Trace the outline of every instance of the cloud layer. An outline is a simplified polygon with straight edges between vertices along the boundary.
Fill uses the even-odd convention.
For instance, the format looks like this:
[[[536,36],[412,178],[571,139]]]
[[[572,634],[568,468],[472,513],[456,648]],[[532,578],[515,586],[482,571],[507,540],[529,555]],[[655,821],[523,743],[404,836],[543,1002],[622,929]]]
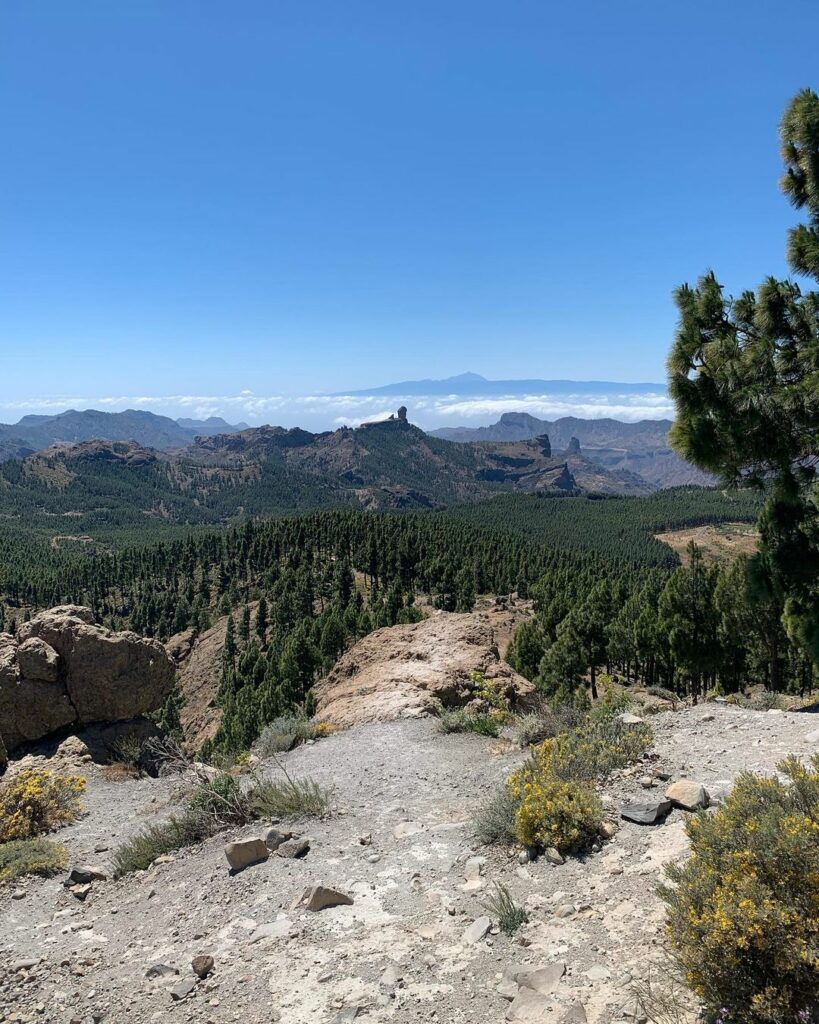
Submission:
[[[245,421],[253,425],[265,423],[314,429],[328,429],[386,417],[401,404],[408,406],[410,420],[427,429],[440,426],[479,425],[494,422],[503,412],[527,412],[540,418],[555,419],[564,416],[591,418],[610,417],[626,421],[673,418],[673,407],[666,393],[553,395],[545,394],[510,394],[506,396],[432,396],[258,395],[248,390],[234,395],[212,396],[190,395],[151,396],[52,396],[4,401],[0,398],[0,417],[6,422],[16,422],[21,416],[32,413],[52,415],[70,408],[112,411],[143,409],[174,418],[221,416],[230,422]]]

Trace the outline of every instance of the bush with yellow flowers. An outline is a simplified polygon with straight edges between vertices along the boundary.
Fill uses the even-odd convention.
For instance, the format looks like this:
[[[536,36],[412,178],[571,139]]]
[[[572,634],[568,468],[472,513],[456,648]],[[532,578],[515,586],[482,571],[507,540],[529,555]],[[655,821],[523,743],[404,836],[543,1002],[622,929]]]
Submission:
[[[814,1024],[819,1018],[819,756],[814,756],[808,769],[793,756],[778,766],[785,779],[760,777],[749,773],[740,776],[724,807],[712,817],[702,813],[689,820],[687,827],[693,855],[683,864],[666,869],[671,883],[660,890],[668,909],[667,938],[689,984],[704,1002],[710,1020],[722,1024]]]
[[[622,767],[636,760],[652,743],[652,730],[645,723],[627,724],[619,717],[624,705],[623,699],[615,695],[596,704],[579,726],[571,727],[537,746],[524,766],[510,777],[507,784],[508,795],[514,808],[516,836],[523,845],[541,848],[553,847],[564,853],[576,853],[590,845],[599,836],[603,818],[602,806],[593,787],[616,768]]]
[[[77,818],[81,810],[80,797],[86,787],[86,779],[76,775],[58,775],[45,770],[27,770],[20,773],[0,787],[0,843],[30,839],[73,821]]]
[[[517,838],[523,845],[544,849],[553,847],[563,854],[580,852],[591,844],[599,834],[603,818],[602,805],[594,790],[585,783],[560,781],[549,777],[538,770],[537,765],[531,762],[511,777],[508,784],[513,799],[517,801],[515,828]]]

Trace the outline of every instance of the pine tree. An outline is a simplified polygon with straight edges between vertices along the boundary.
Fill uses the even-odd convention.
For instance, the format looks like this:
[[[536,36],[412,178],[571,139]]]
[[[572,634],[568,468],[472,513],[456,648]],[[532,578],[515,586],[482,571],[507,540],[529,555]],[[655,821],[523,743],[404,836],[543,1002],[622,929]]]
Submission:
[[[782,606],[782,621],[791,639],[808,651],[819,665],[819,489],[817,485],[817,438],[819,434],[819,291],[803,292],[796,282],[769,277],[754,293],[746,290],[738,299],[726,298],[714,274],[709,272],[694,289],[684,284],[675,295],[681,319],[668,362],[669,388],[676,405],[677,419],[671,433],[672,444],[686,459],[732,483],[743,481],[766,488],[767,500],[760,524],[761,543],[756,568],[757,575],[767,574],[769,587]],[[806,212],[808,221],[789,230],[787,252],[791,270],[819,282],[819,95],[806,88],[791,101],[781,122],[780,135],[785,172],[780,184],[794,207]]]

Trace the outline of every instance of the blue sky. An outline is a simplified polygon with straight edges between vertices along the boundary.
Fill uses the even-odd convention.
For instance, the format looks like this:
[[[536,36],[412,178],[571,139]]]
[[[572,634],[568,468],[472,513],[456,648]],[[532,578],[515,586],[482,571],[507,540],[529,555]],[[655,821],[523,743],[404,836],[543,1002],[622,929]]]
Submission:
[[[819,89],[819,5],[752,0],[583,2],[312,2],[180,0],[40,0],[4,6],[0,18],[0,225],[0,413],[6,418],[70,398],[99,405],[103,399],[165,398],[161,411],[224,411],[231,418],[275,418],[229,399],[251,390],[257,396],[307,395],[471,370],[490,376],[660,381],[675,318],[670,291],[712,266],[731,291],[755,285],[768,273],[784,275],[784,231],[796,218],[778,191],[777,122],[791,94],[807,84]],[[185,395],[211,402],[179,404]]]

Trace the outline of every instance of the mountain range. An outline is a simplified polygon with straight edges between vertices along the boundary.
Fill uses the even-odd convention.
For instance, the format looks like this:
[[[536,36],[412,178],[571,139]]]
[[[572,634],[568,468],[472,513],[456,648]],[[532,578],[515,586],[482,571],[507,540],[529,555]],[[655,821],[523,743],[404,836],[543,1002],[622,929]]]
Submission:
[[[404,381],[371,388],[348,391],[342,393],[351,396],[421,396],[437,396],[455,394],[465,397],[474,396],[498,396],[534,394],[567,395],[601,395],[666,394],[666,385],[657,383],[626,383],[606,381],[588,381],[529,379],[505,380],[491,380],[471,371],[443,379],[428,379]]]
[[[625,471],[636,475],[652,488],[668,487],[686,484],[712,484],[714,479],[687,463],[669,447],[667,436],[673,422],[665,419],[624,422],[608,418],[594,419],[563,417],[553,421],[542,420],[523,412],[503,413],[497,422],[489,426],[441,428],[431,431],[432,436],[458,443],[493,443],[522,441],[547,433],[555,451],[580,449],[587,458],[610,472]]]
[[[433,437],[401,417],[361,426],[314,434],[297,428],[259,427],[198,438],[188,446],[162,451],[127,441],[92,440],[56,446],[0,465],[0,516],[7,524],[41,532],[60,544],[129,529],[142,538],[167,526],[218,525],[241,522],[249,517],[276,515],[344,505],[367,509],[435,508],[483,499],[503,492],[643,494],[654,489],[630,470],[607,470],[577,451],[554,455],[547,436],[512,442],[457,444]]]
[[[244,428],[246,424],[232,425],[219,417],[211,417],[205,420],[183,419],[176,420],[144,410],[129,410],[111,413],[90,409],[85,411],[70,410],[54,415],[26,415],[15,424],[0,424],[0,461],[12,458],[20,458],[56,444],[103,439],[113,441],[135,441],[142,445],[161,450],[187,446],[198,436],[232,432]]]

